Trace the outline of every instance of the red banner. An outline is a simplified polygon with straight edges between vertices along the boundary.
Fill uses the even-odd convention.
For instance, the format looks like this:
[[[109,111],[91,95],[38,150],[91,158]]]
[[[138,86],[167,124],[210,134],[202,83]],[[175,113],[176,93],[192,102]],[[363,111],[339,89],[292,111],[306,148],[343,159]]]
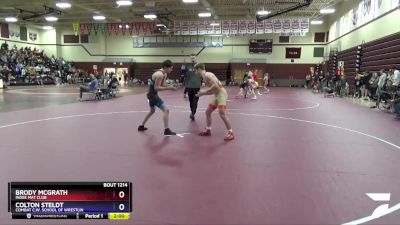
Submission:
[[[86,24],[80,24],[80,29],[81,35],[85,34]]]

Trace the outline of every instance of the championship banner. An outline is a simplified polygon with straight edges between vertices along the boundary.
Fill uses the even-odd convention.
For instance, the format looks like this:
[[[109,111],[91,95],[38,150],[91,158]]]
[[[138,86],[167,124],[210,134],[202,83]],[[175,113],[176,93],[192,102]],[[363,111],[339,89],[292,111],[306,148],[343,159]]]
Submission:
[[[213,20],[214,27],[213,25],[214,33],[215,34],[220,34],[222,33],[221,28],[221,21],[219,20],[215,20],[214,22]]]
[[[197,35],[198,33],[198,22],[196,21],[191,21],[189,22],[190,24],[190,35]]]
[[[231,35],[235,35],[238,34],[239,30],[239,28],[238,21],[236,20],[231,20],[230,23],[230,33]]]
[[[301,48],[286,48],[286,58],[291,59],[297,59],[301,57]]]
[[[174,35],[181,35],[181,21],[174,21]]]
[[[80,24],[80,31],[81,35],[85,34],[86,24]]]
[[[93,23],[92,26],[95,33],[95,35],[97,35],[99,30],[100,24],[96,23]]]
[[[189,21],[182,21],[181,24],[181,35],[189,35],[190,33],[190,29],[189,25],[190,27]]]
[[[375,4],[373,5],[374,11],[373,9],[374,13],[374,18],[376,18],[385,13],[386,11],[385,12],[385,7],[383,7],[383,0],[375,0]]]
[[[291,24],[291,32],[294,33],[300,33],[300,19],[292,19]]]
[[[125,36],[126,32],[129,27],[129,25],[127,24],[120,24],[119,27],[121,30],[123,36]]]
[[[106,35],[107,31],[107,24],[102,23],[104,24],[99,24],[99,28],[100,32],[104,35]]]
[[[134,27],[135,31],[134,29],[135,34],[139,35],[141,32],[143,28],[142,27],[142,23],[134,23]]]
[[[207,21],[206,22],[206,34],[214,34],[214,27],[212,25],[213,21],[209,20]]]
[[[309,20],[308,18],[304,18],[300,20],[300,29],[301,33],[305,33],[309,32]]]
[[[262,22],[257,22],[256,25],[256,34],[264,34],[265,29],[264,28],[264,21],[260,21]]]
[[[111,36],[114,29],[114,28],[113,24],[109,23],[108,22],[107,27],[108,35]]]
[[[135,24],[131,23],[129,25],[128,31],[131,36],[133,35],[134,29],[134,25]]]
[[[205,35],[206,33],[206,23],[203,19],[203,21],[199,21],[198,24],[198,35]]]
[[[265,34],[269,34],[273,33],[273,31],[274,25],[272,20],[265,20],[264,23],[264,28],[265,28],[264,32]]]
[[[75,36],[77,36],[79,32],[80,24],[78,23],[73,23],[73,29]]]
[[[250,34],[255,34],[256,32],[256,21],[254,20],[251,20],[247,21],[247,33]]]
[[[222,20],[222,34],[227,35],[231,34],[230,33],[230,22],[232,21],[228,20],[224,20],[223,22]]]
[[[120,29],[120,25],[123,26],[120,24],[118,23],[114,23],[112,24],[114,28],[114,34],[117,36],[119,33]]]
[[[363,9],[362,8],[363,20],[363,24],[364,24],[370,21],[374,18],[374,14],[372,4],[372,0],[364,0]]]
[[[144,26],[145,30],[144,31],[145,35],[149,35],[149,36],[153,34],[155,29],[156,24],[153,22],[145,22]]]
[[[93,24],[91,23],[87,24],[86,23],[86,27],[88,35],[90,35],[93,28]]]
[[[273,31],[275,34],[279,34],[283,32],[282,27],[282,20],[280,19],[274,19],[273,21],[273,25],[274,31]]]
[[[247,21],[245,20],[239,20],[239,29],[238,33],[241,34],[246,34],[247,32]]]
[[[291,19],[283,19],[282,22],[282,27],[283,33],[286,33],[287,34],[291,32]]]

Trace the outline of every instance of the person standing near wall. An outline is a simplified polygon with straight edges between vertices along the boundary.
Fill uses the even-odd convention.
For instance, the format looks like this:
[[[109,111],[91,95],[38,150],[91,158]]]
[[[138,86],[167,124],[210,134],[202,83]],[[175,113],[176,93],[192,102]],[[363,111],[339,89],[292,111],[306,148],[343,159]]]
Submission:
[[[199,97],[198,98],[197,94],[201,88],[202,80],[201,76],[197,76],[195,73],[194,67],[197,62],[196,55],[191,53],[190,57],[191,63],[186,64],[185,67],[185,87],[189,97],[190,107],[191,111],[190,118],[193,122],[195,120],[195,116],[197,109]]]
[[[311,78],[311,76],[312,75],[308,74],[306,76],[306,84],[305,86],[308,90],[310,88]]]

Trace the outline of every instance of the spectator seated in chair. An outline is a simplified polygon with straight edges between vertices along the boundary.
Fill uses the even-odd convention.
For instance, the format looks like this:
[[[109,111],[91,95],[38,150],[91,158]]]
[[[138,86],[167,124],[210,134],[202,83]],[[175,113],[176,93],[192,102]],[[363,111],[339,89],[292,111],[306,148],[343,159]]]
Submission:
[[[118,86],[120,86],[120,82],[118,80],[116,75],[113,75],[112,78],[109,83],[106,90],[106,95],[108,96],[115,97],[117,92],[118,92]]]
[[[98,86],[98,81],[94,74],[90,74],[92,80],[91,81],[89,85],[90,86],[86,86],[82,85],[80,87],[80,99],[78,100],[82,101],[82,97],[83,93],[92,93],[96,94]]]

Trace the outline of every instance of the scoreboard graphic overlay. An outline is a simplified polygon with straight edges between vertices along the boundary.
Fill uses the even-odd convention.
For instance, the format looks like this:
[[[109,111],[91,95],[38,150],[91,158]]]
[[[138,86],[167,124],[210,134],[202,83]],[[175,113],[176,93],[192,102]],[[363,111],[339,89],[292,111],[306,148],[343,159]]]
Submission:
[[[13,219],[98,219],[125,220],[129,219],[132,208],[132,182],[10,182],[8,185],[8,210],[11,214]]]

